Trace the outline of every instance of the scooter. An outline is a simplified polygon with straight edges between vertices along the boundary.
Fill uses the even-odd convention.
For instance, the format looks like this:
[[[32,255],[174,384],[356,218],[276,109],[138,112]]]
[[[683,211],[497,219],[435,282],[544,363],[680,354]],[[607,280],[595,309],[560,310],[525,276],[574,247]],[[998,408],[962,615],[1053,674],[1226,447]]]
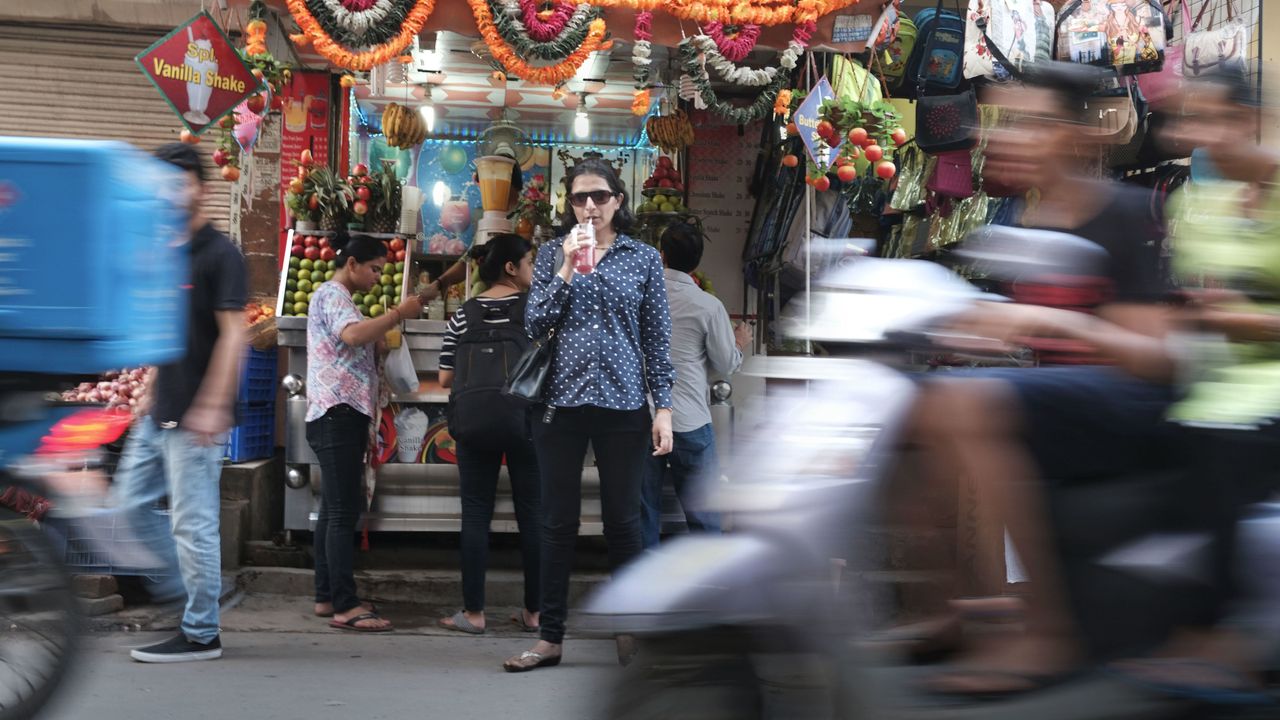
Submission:
[[[588,599],[581,623],[594,633],[636,635],[641,650],[606,698],[600,716],[614,720],[784,718],[943,718],[959,720],[1052,720],[1186,717],[1188,706],[1136,688],[1103,672],[1015,699],[984,703],[962,702],[928,693],[923,683],[929,670],[889,660],[867,650],[865,633],[876,626],[875,610],[857,576],[834,582],[832,558],[868,568],[861,532],[875,520],[883,488],[895,466],[906,419],[917,393],[910,357],[944,347],[983,348],[983,339],[950,336],[936,330],[989,295],[939,265],[920,261],[865,258],[821,279],[792,318],[795,334],[821,343],[833,357],[765,358],[756,370],[770,381],[767,420],[743,434],[731,463],[730,482],[715,484],[703,506],[732,517],[732,532],[722,535],[686,535],[667,542],[624,569]],[[990,227],[968,241],[968,260],[992,278],[1091,277],[1106,256],[1095,244],[1058,233]]]

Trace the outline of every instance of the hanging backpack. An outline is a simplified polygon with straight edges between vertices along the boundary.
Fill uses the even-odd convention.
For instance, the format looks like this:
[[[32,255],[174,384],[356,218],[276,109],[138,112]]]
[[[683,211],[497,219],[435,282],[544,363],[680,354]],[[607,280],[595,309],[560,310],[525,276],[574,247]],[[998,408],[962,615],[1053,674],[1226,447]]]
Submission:
[[[1057,60],[1114,68],[1122,76],[1160,71],[1164,64],[1167,41],[1172,34],[1172,27],[1160,0],[1111,0],[1104,2],[1093,0],[1074,0],[1064,5],[1058,16],[1057,37]]]
[[[936,8],[928,8],[919,12],[916,17],[917,40],[906,69],[903,92],[923,94],[949,94],[962,90],[965,84],[963,60],[965,43],[965,22],[958,13],[943,9],[943,0],[938,0]]]
[[[459,339],[455,350],[454,379],[447,411],[449,433],[459,443],[480,449],[503,450],[528,438],[527,411],[529,406],[526,401],[503,393],[508,376],[531,343],[525,331],[524,317],[527,295],[523,295],[510,305],[487,308],[474,297],[462,306],[466,321],[466,330]],[[485,321],[506,318],[509,322],[498,324]]]
[[[902,14],[898,22],[896,37],[890,40],[884,48],[881,65],[884,79],[887,86],[896,92],[903,86],[908,64],[917,43],[918,33],[917,27],[911,19]]]

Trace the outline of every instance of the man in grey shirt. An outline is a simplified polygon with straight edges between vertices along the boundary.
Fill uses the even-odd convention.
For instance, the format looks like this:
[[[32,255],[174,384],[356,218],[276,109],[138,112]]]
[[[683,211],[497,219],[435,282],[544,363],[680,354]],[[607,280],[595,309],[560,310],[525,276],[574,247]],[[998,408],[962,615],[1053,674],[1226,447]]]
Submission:
[[[660,240],[672,326],[670,355],[677,377],[672,391],[674,446],[670,455],[649,457],[642,488],[642,538],[645,549],[658,545],[661,520],[661,502],[664,481],[669,478],[684,508],[690,530],[719,532],[719,520],[716,514],[689,510],[698,483],[715,479],[718,474],[718,461],[709,405],[709,376],[726,376],[738,370],[743,360],[742,352],[751,344],[752,336],[749,326],[742,324],[735,328],[721,302],[698,286],[689,274],[697,268],[703,253],[703,238],[695,227],[679,222],[668,227]]]

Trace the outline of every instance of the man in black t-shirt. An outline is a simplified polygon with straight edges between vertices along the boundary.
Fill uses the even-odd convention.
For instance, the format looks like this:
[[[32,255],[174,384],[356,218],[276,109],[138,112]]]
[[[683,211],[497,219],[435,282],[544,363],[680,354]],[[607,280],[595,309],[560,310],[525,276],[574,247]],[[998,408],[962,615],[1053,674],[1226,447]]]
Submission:
[[[1010,114],[1008,125],[990,136],[983,176],[1010,187],[1038,190],[1038,199],[1023,212],[1022,225],[1072,233],[1101,245],[1110,255],[1104,285],[1093,298],[1053,302],[1052,293],[1018,303],[986,303],[962,323],[957,332],[1039,347],[1041,357],[1065,366],[967,372],[924,386],[917,412],[920,444],[938,453],[938,466],[968,483],[967,497],[980,498],[962,511],[977,516],[975,527],[1001,547],[1005,527],[1033,584],[1027,599],[1027,632],[977,650],[930,684],[938,692],[985,697],[1030,691],[1072,674],[1086,661],[1086,650],[1066,596],[1039,480],[1061,484],[1103,480],[1150,467],[1164,455],[1168,430],[1163,418],[1173,398],[1171,364],[1163,345],[1170,312],[1162,303],[1167,291],[1160,272],[1161,233],[1141,194],[1088,177],[1088,137],[1082,132],[1084,100],[1098,81],[1083,66],[1039,65],[1025,86],[994,89],[992,99]],[[1005,578],[980,577],[987,589],[1002,592]]]
[[[181,631],[169,640],[131,652],[134,660],[149,663],[169,663],[220,658],[219,601],[221,592],[220,479],[226,432],[233,426],[239,366],[245,340],[243,311],[246,303],[246,274],[242,254],[227,236],[214,229],[201,210],[204,187],[200,157],[192,146],[176,143],[159,148],[155,155],[183,170],[187,180],[183,190],[190,213],[190,274],[185,285],[189,305],[186,351],[182,359],[154,370],[142,413],[133,428],[117,470],[116,483],[121,505],[129,512],[134,530],[165,559],[160,578],[151,589],[156,600],[185,600]],[[157,503],[168,497],[169,521],[157,510]]]

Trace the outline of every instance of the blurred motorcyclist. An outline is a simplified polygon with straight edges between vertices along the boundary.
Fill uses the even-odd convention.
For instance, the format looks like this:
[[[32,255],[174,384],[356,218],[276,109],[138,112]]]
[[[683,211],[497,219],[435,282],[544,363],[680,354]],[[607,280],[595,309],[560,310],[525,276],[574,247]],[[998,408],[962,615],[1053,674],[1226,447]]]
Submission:
[[[959,332],[1039,347],[1042,361],[1060,366],[947,373],[926,388],[917,407],[918,439],[933,475],[953,481],[958,476],[977,489],[979,524],[988,528],[1006,527],[1032,583],[1025,633],[966,654],[955,667],[930,682],[935,691],[965,695],[1005,695],[1033,690],[1070,676],[1085,659],[1048,536],[1049,523],[1033,479],[1073,484],[1104,479],[1152,465],[1166,446],[1163,417],[1173,398],[1171,366],[1162,341],[1169,320],[1168,287],[1160,271],[1161,229],[1150,213],[1147,193],[1091,177],[1092,142],[1083,119],[1087,99],[1100,81],[1095,69],[1052,62],[1028,70],[1024,85],[993,88],[987,100],[1002,107],[1010,120],[990,136],[983,177],[1032,193],[1020,219],[1023,226],[1065,231],[1099,244],[1111,258],[1101,283],[1077,282],[1075,297],[1056,297],[1056,308],[1041,304],[986,303],[958,324]],[[1029,303],[1044,301],[1016,286],[1012,296]],[[1039,345],[1040,337],[1060,342]]]

